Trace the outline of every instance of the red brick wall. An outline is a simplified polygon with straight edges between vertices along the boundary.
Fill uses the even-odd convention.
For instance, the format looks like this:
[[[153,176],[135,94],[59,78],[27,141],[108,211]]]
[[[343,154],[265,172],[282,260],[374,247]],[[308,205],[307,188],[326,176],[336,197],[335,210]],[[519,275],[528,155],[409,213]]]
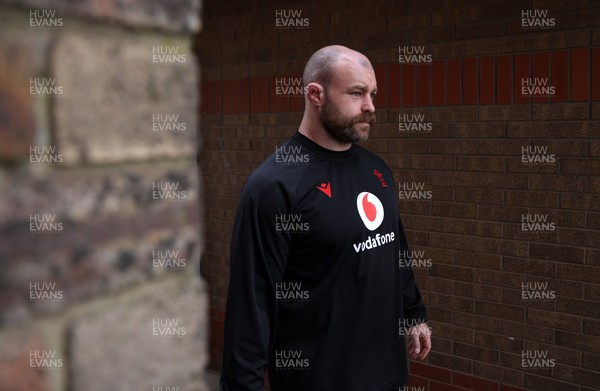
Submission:
[[[196,49],[202,62],[202,125],[203,149],[200,158],[203,176],[206,223],[206,248],[201,269],[210,286],[212,367],[220,368],[223,321],[228,278],[228,258],[231,227],[241,187],[251,171],[297,129],[303,110],[303,98],[277,96],[277,78],[300,78],[306,60],[317,48],[337,42],[365,53],[375,66],[379,89],[376,105],[378,121],[366,146],[384,158],[405,190],[420,184],[432,199],[398,199],[413,250],[420,250],[431,263],[414,269],[430,312],[434,348],[426,363],[413,363],[411,385],[429,390],[593,390],[600,382],[600,132],[600,4],[592,1],[371,1],[259,2],[206,0],[203,33],[198,37]],[[308,18],[308,27],[287,29],[277,28],[276,10],[301,11],[300,18]],[[548,11],[543,21],[554,20],[555,25],[546,29],[522,27],[522,10]],[[522,79],[542,79],[554,88],[552,96],[522,95]],[[432,62],[417,64],[399,63],[399,47],[421,47]],[[414,119],[423,114],[422,126],[431,130],[411,133],[399,124],[399,116]],[[523,231],[523,218],[548,219],[538,232]],[[523,365],[523,353],[546,354],[547,362]],[[522,159],[547,159],[547,164],[528,164]]]

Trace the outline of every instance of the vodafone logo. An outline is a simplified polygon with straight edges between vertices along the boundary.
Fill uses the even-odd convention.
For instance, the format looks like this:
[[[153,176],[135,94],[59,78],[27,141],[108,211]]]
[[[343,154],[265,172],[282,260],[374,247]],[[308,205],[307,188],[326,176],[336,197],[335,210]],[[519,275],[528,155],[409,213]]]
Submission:
[[[380,226],[384,218],[384,209],[380,200],[373,194],[369,192],[361,192],[357,197],[357,209],[362,220],[367,229],[373,231]]]

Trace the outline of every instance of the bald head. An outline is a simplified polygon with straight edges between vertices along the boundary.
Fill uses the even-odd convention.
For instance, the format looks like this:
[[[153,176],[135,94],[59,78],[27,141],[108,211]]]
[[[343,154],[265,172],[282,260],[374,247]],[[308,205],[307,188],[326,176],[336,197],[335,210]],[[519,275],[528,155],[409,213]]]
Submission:
[[[324,86],[328,86],[332,80],[337,66],[346,61],[359,64],[365,68],[369,69],[373,69],[371,64],[367,57],[358,52],[341,45],[332,45],[320,49],[313,54],[308,61],[305,67],[303,75],[303,83],[305,87],[310,83],[318,83]]]

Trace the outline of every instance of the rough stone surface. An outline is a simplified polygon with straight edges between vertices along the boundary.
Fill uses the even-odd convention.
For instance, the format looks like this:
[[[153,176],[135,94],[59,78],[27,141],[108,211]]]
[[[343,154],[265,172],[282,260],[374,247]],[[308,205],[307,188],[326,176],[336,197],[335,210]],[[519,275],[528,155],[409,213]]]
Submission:
[[[64,88],[63,96],[55,102],[55,125],[61,131],[57,133],[57,143],[67,165],[109,163],[164,159],[178,159],[194,156],[196,149],[196,135],[197,85],[195,60],[190,50],[189,40],[136,33],[110,31],[82,32],[69,30],[65,32],[56,45],[52,58],[53,69],[58,83]]]
[[[30,171],[12,171],[0,172],[0,232],[8,226],[21,225],[26,229],[30,213],[55,213],[60,220],[75,223],[117,215],[123,217],[131,216],[140,213],[148,213],[148,208],[158,208],[173,204],[178,205],[196,204],[198,199],[198,189],[197,168],[190,162],[165,163],[158,165],[149,164],[99,168],[95,169],[50,170],[48,166],[40,165]],[[178,186],[177,191],[185,192],[185,200],[153,200],[153,184],[162,184],[171,183]],[[0,237],[0,249],[2,249],[2,241]]]
[[[0,336],[0,391],[46,391],[51,389],[48,379],[48,371],[65,370],[57,367],[45,369],[39,368],[32,368],[30,364],[30,351],[48,351],[48,350],[43,338],[39,335],[34,333],[30,334],[26,333],[11,333]]]
[[[65,23],[67,25],[70,15],[87,17],[103,21],[114,21],[124,24],[137,27],[152,27],[170,31],[197,32],[200,28],[200,14],[201,0],[176,0],[167,2],[159,0],[131,0],[127,1],[115,0],[80,0],[76,1],[68,0],[0,0],[0,3],[18,6],[29,9],[45,9],[56,10],[62,16],[66,18]]]
[[[72,358],[71,383],[73,391],[138,390],[150,390],[154,387],[177,387],[181,390],[209,390],[200,379],[206,362],[206,320],[207,302],[196,278],[182,278],[159,286],[145,287],[142,291],[114,301],[105,309],[88,313],[74,320],[70,329]],[[159,319],[165,322],[178,322],[176,326],[164,326],[154,329],[153,322]],[[154,334],[178,333],[186,335],[178,336],[159,336]]]
[[[5,41],[0,38],[0,160],[14,162],[25,159],[29,153],[29,146],[34,143],[35,131],[35,125],[33,117],[32,102],[31,96],[27,92],[29,53],[27,49]]]
[[[161,275],[197,271],[201,251],[198,224],[199,219],[196,168],[188,165],[172,164],[156,167],[151,165],[135,166],[115,171],[108,169],[86,170],[54,170],[33,175],[8,175],[0,181],[0,263],[3,269],[0,278],[0,325],[19,323],[31,318],[35,313],[52,313],[84,300],[122,290]],[[60,232],[30,233],[30,213],[52,215],[63,225]],[[153,200],[152,183],[165,183],[178,184],[180,191],[185,191],[186,200]],[[47,291],[62,292],[62,297],[31,299],[30,283],[43,282],[57,284]]]
[[[29,155],[29,147],[34,144],[37,138],[44,138],[43,125],[36,114],[40,112],[39,107],[46,103],[30,94],[30,78],[40,76],[42,68],[39,53],[45,50],[52,34],[41,34],[27,26],[27,17],[25,12],[11,9],[0,9],[0,162],[13,164],[26,161]]]

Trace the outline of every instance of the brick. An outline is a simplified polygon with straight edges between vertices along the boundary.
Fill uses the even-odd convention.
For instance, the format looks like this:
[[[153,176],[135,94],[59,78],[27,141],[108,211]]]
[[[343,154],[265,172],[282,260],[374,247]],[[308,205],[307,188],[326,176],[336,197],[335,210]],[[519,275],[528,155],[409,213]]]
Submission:
[[[410,36],[410,43],[413,44],[418,45],[441,42],[445,42],[448,36],[452,36],[453,32],[453,27],[442,27],[440,28],[431,28],[420,30],[412,31],[409,36]]]
[[[417,75],[417,106],[430,106],[430,77],[431,67],[428,63],[424,65],[419,65],[416,67]]]
[[[432,93],[431,98],[431,104],[434,106],[442,106],[446,104],[446,66],[445,61],[438,60],[434,60],[431,65],[431,89]]]
[[[587,386],[592,387],[597,387],[599,378],[598,371],[594,369],[589,370],[576,368],[568,368],[561,366],[557,366],[553,374],[555,378],[569,382]]]
[[[481,105],[490,104],[494,104],[494,86],[495,82],[494,75],[494,57],[491,56],[479,57],[479,101]]]
[[[504,195],[505,205],[509,205],[528,206],[544,208],[557,208],[559,201],[559,194],[555,193],[546,193],[526,191],[517,191],[507,190]]]
[[[523,175],[511,174],[490,173],[482,177],[481,175],[479,185],[482,187],[489,187],[494,188],[501,187],[517,189],[527,189],[527,177]]]
[[[455,170],[455,161],[454,157],[450,156],[428,155],[416,155],[411,157],[411,167],[415,169],[442,170]]]
[[[508,104],[512,103],[512,75],[512,60],[511,56],[496,56],[496,104]]]
[[[595,317],[599,314],[597,310],[592,304],[592,302],[565,297],[558,297],[556,301],[556,307],[557,311],[569,313],[575,315],[585,316],[590,317]]]
[[[589,115],[589,107],[585,104],[554,104],[550,105],[532,105],[531,118],[535,120],[549,120],[588,119]]]
[[[494,237],[498,238],[502,237],[502,224],[498,223],[482,222],[476,222],[474,223],[471,221],[462,220],[455,222],[454,232],[461,234],[479,236],[490,237]]]
[[[562,329],[567,331],[580,330],[582,326],[582,320],[579,316],[538,309],[529,308],[527,311],[527,322],[534,325]]]
[[[477,239],[473,237],[468,237],[460,235],[450,235],[446,234],[432,233],[430,236],[430,243],[432,247],[448,248],[451,249],[465,251],[474,251],[477,247]]]
[[[431,381],[428,389],[432,391],[463,391],[466,389],[465,388],[449,385],[440,383],[433,381]]]
[[[481,121],[518,120],[520,121],[530,119],[530,107],[523,105],[516,105],[514,106],[484,106],[480,107],[479,113]]]
[[[503,384],[499,384],[500,390],[505,391],[528,391],[524,389],[506,385],[505,383],[518,384],[522,384],[522,377],[523,379],[522,371],[514,370],[503,367],[474,361],[473,364],[473,375],[479,376],[502,383]]]
[[[402,154],[419,153],[430,153],[430,142],[426,140],[389,140],[389,149],[394,152]]]
[[[433,217],[423,215],[419,215],[419,216],[408,220],[404,222],[406,228],[413,229],[425,230],[430,231],[449,232],[452,230],[447,227],[453,225],[453,219]],[[427,206],[426,213],[429,209]]]
[[[534,390],[561,391],[577,391],[580,389],[576,385],[558,381],[544,377],[533,374],[526,373],[525,376],[524,384],[527,389]]]
[[[483,330],[489,332],[496,333],[500,333],[500,323],[494,318],[486,316],[482,316],[463,312],[454,312],[452,318],[453,324],[460,326],[472,328],[476,330]]]
[[[452,276],[453,280],[462,281],[472,281],[472,270],[467,268],[454,266],[445,264],[441,264],[437,262],[432,265],[430,272],[430,276],[435,277],[445,278],[448,276]]]
[[[431,306],[429,307],[428,308],[428,319],[431,321],[435,321],[439,322],[450,323],[452,318],[452,311],[437,307]]]
[[[401,103],[400,72],[400,66],[397,64],[393,64],[389,66],[389,107],[392,108],[396,107],[400,107]]]
[[[561,202],[560,207],[566,209],[591,210],[600,211],[600,198],[595,194],[584,194],[570,193],[566,193],[561,196]]]
[[[490,348],[496,348],[503,351],[520,352],[523,348],[523,340],[519,338],[509,338],[505,335],[494,334],[480,331],[476,331],[474,335],[474,343],[479,346],[482,346]]]
[[[477,247],[479,252],[508,255],[519,257],[525,257],[527,253],[527,243],[523,242],[515,241],[498,240],[496,239],[480,238]]]
[[[493,21],[489,22],[484,22],[464,24],[455,24],[455,36],[457,40],[466,39],[476,39],[484,37],[495,36],[499,36],[504,35],[505,31],[505,21]]]
[[[550,65],[550,58],[548,52],[535,52],[532,56],[532,78],[544,78],[548,80],[549,85],[554,85],[551,84],[549,67]],[[549,97],[534,97],[531,101],[536,102],[545,103],[549,101]]]
[[[482,268],[496,270],[500,270],[501,266],[501,256],[488,254],[482,254],[463,252],[455,252],[454,262],[456,265],[477,268]]]
[[[533,328],[529,325],[521,322],[514,322],[507,320],[502,323],[502,334],[525,339],[531,341],[537,341],[547,343],[554,343],[554,330],[550,328],[539,327]]]
[[[570,365],[581,366],[581,355],[582,355],[580,351],[551,344],[546,344],[528,341],[525,346],[525,350],[546,351],[548,358],[554,358],[557,365],[562,364]]]
[[[520,307],[516,306],[511,306],[504,304],[500,305],[497,303],[492,303],[480,301],[474,301],[474,313],[478,315],[490,316],[518,322],[522,322],[524,319],[524,309]]]
[[[424,290],[428,292],[432,292],[445,294],[449,294],[453,291],[454,283],[453,281],[448,280],[441,278],[435,278],[435,276],[428,276],[424,278],[425,284],[418,286],[422,286]],[[423,280],[420,281],[423,283]]]
[[[479,150],[480,154],[488,156],[493,155],[513,156],[516,157],[522,155],[523,147],[529,145],[525,142],[520,140],[504,140],[502,143],[497,140],[483,140],[479,142]]]
[[[471,123],[467,124],[463,123],[459,123],[455,124],[455,137],[474,137],[483,138],[487,137],[494,138],[504,137],[505,133],[505,129],[506,125],[503,123],[493,123],[490,122],[486,123]]]
[[[478,213],[478,218],[480,219],[496,221],[509,222],[516,222],[520,221],[523,215],[529,211],[525,208],[512,207],[498,206],[479,206]]]
[[[532,38],[531,43],[533,50],[543,50],[579,47],[588,45],[590,37],[588,32],[583,30],[572,30],[570,31],[565,31],[547,32],[535,34]]]
[[[584,317],[583,321],[583,325],[582,330],[584,334],[589,334],[593,335],[600,336],[600,322],[596,319],[585,319]]]
[[[584,352],[582,356],[582,365],[584,368],[593,369],[598,368],[600,365],[600,355]]]
[[[406,384],[406,388],[411,389],[407,387],[414,387],[416,390],[420,387],[427,387],[428,385],[428,379],[423,377],[415,376],[415,375],[411,373],[409,380],[410,381]]]
[[[592,93],[591,98],[593,100],[600,100],[600,48],[592,48],[591,65],[591,89]]]
[[[581,48],[571,50],[571,101],[585,101],[589,99],[589,88],[590,84],[589,75],[589,49]]]
[[[481,171],[492,171],[501,172],[505,171],[505,159],[498,157],[462,157],[458,156],[456,162],[457,168],[458,170]]]
[[[461,80],[460,61],[455,59],[449,59],[447,62],[447,74],[446,78],[447,82],[447,104],[450,106],[457,105],[461,105]]]
[[[599,229],[600,227],[600,214],[598,213],[588,213],[588,220],[587,227],[593,229]],[[578,227],[583,228],[583,226],[582,225],[568,224],[562,224],[564,225],[568,225],[574,227]]]
[[[455,293],[457,295],[477,299],[483,299],[491,301],[501,301],[502,291],[499,287],[494,287],[485,285],[475,284],[464,282],[460,282],[456,281],[454,285]],[[471,281],[472,277],[468,280]]]
[[[437,154],[449,154],[453,155],[460,154],[476,154],[478,150],[479,145],[478,141],[474,140],[464,139],[458,139],[454,140],[431,140],[431,149],[432,153]]]
[[[467,328],[458,327],[451,325],[441,323],[429,322],[428,324],[432,330],[432,335],[452,341],[458,341],[473,344],[473,331]]]
[[[225,114],[229,114],[233,113],[232,105],[231,86],[231,81],[229,80],[223,80],[222,83],[222,90],[223,96],[222,94],[223,102],[223,113]]]
[[[562,246],[551,245],[545,244],[531,243],[529,247],[529,253],[531,258],[549,260],[553,260],[562,262],[583,263],[583,258],[584,250],[578,247]]]
[[[450,383],[451,381],[452,374],[449,370],[442,368],[437,367],[422,363],[411,361],[410,364],[410,373],[419,376],[440,381],[446,383]]]
[[[453,346],[454,348],[453,353],[458,356],[472,359],[476,359],[477,361],[495,364],[499,364],[499,351],[495,349],[490,349],[479,346],[472,345],[456,342],[454,342]]]
[[[416,103],[416,66],[413,64],[402,64],[401,68],[402,82],[401,96],[402,102],[402,107],[415,107]]]
[[[564,279],[568,280],[581,281],[587,281],[591,283],[597,283],[598,279],[594,272],[597,269],[593,266],[589,266],[570,264],[564,264],[560,263],[558,266],[558,272],[560,276]]]
[[[473,301],[469,299],[454,296],[450,296],[443,294],[435,294],[431,293],[429,296],[430,300],[429,305],[440,307],[440,306],[449,309],[453,309],[458,311],[467,312],[473,312]]]
[[[494,382],[456,372],[453,375],[453,384],[469,389],[473,390],[484,391],[498,391],[498,384]]]
[[[451,108],[440,108],[436,109],[431,112],[431,120],[434,122],[465,121],[473,121],[477,120],[477,107],[453,107]]]
[[[573,176],[555,175],[532,175],[530,178],[530,190],[571,191],[583,192],[585,188],[585,178]],[[561,208],[565,208],[565,206],[561,204]]]
[[[507,136],[511,138],[525,138],[529,139],[534,138],[554,138],[558,137],[560,131],[565,125],[561,123],[545,122],[537,122],[511,122],[507,124]]]
[[[512,19],[521,16],[521,10],[526,9],[530,6],[529,2],[520,0],[519,1],[509,2],[502,2],[494,4],[489,4],[479,7],[480,14],[479,19],[483,20]]]
[[[532,77],[530,72],[531,62],[531,57],[528,53],[514,56],[514,67],[515,65],[514,74],[514,103],[529,103],[530,99],[528,96],[524,96],[522,92],[522,80]]]
[[[600,160],[582,159],[561,159],[561,173],[566,174],[594,175],[600,172]]]
[[[477,58],[464,58],[462,64],[462,79],[463,99],[463,103],[467,105],[472,105],[478,103],[478,92],[477,73],[478,63]]]
[[[573,138],[585,138],[596,137],[598,133],[600,128],[599,123],[587,121],[588,122],[580,122],[572,124],[571,123],[571,127],[563,126],[565,127],[560,128],[560,137]]]
[[[435,352],[437,351],[431,351],[428,358],[428,362],[433,365],[439,366],[453,370],[458,371],[466,372],[470,371],[471,365],[472,360],[466,358],[458,357],[454,354],[449,354],[451,355]],[[449,391],[454,391],[454,389],[450,390],[451,389],[445,387],[452,387],[446,384],[442,385],[438,382],[436,387],[434,385],[434,381],[431,379],[430,384],[431,391],[437,390],[442,391],[448,390]],[[459,387],[458,390],[462,390]]]
[[[376,99],[376,106],[387,108],[388,106],[387,100],[388,88],[389,82],[387,76],[387,65],[375,65],[374,68],[377,84],[378,89]]]
[[[562,228],[560,227],[557,229],[558,233],[558,243],[562,244],[579,245],[579,246],[596,248],[600,246],[600,238],[591,231],[574,229],[568,228]]]
[[[469,188],[455,188],[454,193],[455,201],[460,202],[475,202],[481,204],[501,204],[503,201],[503,192],[500,190],[491,189]]]
[[[550,85],[554,86],[556,89],[555,95],[551,99],[552,102],[563,102],[569,99],[569,54],[565,49],[560,51],[555,51],[551,52],[551,65],[552,73]]]
[[[600,252],[599,250],[595,250],[587,249],[586,252],[587,253],[586,258],[586,264],[591,265],[598,265],[600,262]]]
[[[262,113],[269,112],[270,109],[269,104],[270,91],[269,84],[269,77],[260,77],[258,80],[258,104],[259,102],[258,110]]]

